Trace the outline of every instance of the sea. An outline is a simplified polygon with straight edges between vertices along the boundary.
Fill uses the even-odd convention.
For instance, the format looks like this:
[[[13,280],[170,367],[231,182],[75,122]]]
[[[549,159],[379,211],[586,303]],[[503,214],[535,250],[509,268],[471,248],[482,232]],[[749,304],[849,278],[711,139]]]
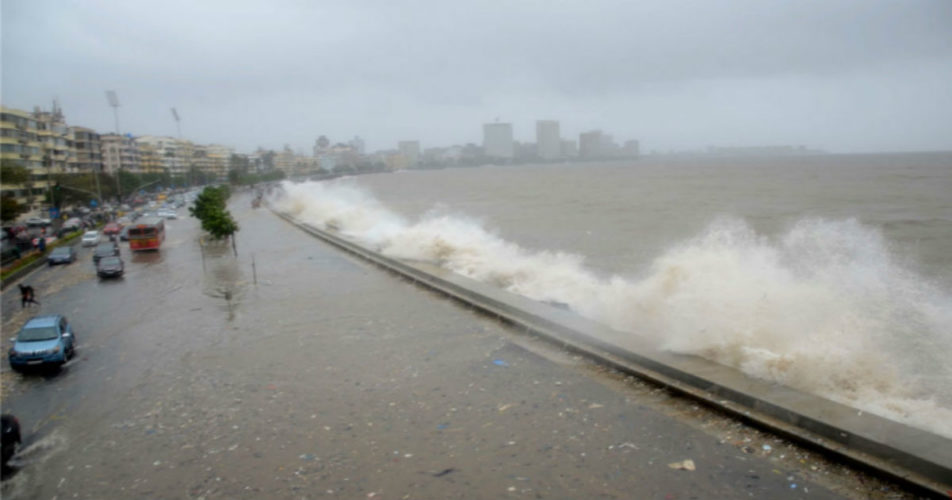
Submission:
[[[700,356],[737,369],[753,377],[783,384],[951,438],[952,422],[952,152],[921,153],[715,157],[654,156],[618,162],[509,165],[402,171],[317,182],[287,183],[271,204],[315,225],[337,230],[391,257],[435,263],[456,272],[536,300],[559,304],[581,315],[656,344],[658,349]]]

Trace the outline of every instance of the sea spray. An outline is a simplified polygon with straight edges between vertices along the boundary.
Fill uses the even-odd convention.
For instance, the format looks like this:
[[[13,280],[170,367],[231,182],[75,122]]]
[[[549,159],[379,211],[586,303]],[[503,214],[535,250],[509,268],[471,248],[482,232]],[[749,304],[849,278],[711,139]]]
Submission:
[[[582,256],[556,251],[530,251],[487,230],[481,221],[438,209],[427,213],[416,222],[407,221],[380,204],[374,197],[346,182],[284,184],[284,192],[271,201],[275,207],[309,224],[337,231],[391,257],[434,263],[466,276],[536,300],[564,303],[581,315],[656,342],[662,349],[701,356],[738,369],[750,375],[807,391],[874,413],[952,437],[952,372],[945,361],[952,350],[952,295],[897,263],[881,233],[854,220],[802,219],[775,240],[759,235],[740,218],[716,218],[702,233],[659,255],[639,278],[602,277],[585,268]]]

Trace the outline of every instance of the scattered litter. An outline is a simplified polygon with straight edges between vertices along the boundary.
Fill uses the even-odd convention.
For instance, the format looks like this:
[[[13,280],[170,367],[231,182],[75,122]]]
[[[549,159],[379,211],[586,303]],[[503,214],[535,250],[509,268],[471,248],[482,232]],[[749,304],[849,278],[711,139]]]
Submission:
[[[317,457],[315,455],[311,454],[303,454],[298,457],[301,459],[309,461],[313,460]]]
[[[503,412],[513,406],[512,404],[506,404],[498,408],[499,413],[500,412]]]
[[[694,471],[696,468],[695,464],[692,459],[687,459],[681,462],[675,462],[668,465],[671,469]]]
[[[448,426],[448,424],[444,423],[442,423],[436,426],[438,430],[443,430],[447,428]]]
[[[790,486],[791,489],[795,489],[797,488],[797,484],[796,483],[792,483]]]
[[[516,491],[516,488],[513,486],[511,486],[507,488],[507,491],[512,492]]]
[[[449,474],[456,471],[455,468],[447,468],[443,470],[434,474],[433,473],[433,477],[441,477]]]
[[[602,408],[603,406],[602,404],[594,403],[593,403],[588,406],[589,409],[593,409]]]
[[[612,446],[610,444],[609,449],[612,449],[616,447],[620,449],[623,448],[631,448],[637,450],[639,449],[638,446],[633,443],[629,442],[625,442],[620,444]]]
[[[766,444],[765,443],[762,447],[763,451],[767,453],[769,453],[772,451],[772,447],[770,445]]]
[[[507,362],[501,359],[495,359],[494,361],[493,359],[493,364],[495,364],[497,366],[505,367],[509,366]]]

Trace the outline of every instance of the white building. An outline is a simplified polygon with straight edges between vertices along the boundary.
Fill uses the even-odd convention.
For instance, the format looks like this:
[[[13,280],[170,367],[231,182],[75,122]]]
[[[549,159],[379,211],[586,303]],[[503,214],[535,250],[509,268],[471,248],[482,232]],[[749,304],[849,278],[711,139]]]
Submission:
[[[536,122],[536,137],[537,155],[544,160],[555,160],[563,157],[559,122],[554,120],[540,120]]]
[[[483,125],[484,134],[483,141],[484,154],[488,157],[495,159],[511,160],[514,154],[512,125],[509,123],[492,123]]]
[[[419,165],[420,157],[420,145],[419,141],[399,141],[398,146],[399,154],[403,155],[406,161],[405,165],[409,168],[413,168]]]

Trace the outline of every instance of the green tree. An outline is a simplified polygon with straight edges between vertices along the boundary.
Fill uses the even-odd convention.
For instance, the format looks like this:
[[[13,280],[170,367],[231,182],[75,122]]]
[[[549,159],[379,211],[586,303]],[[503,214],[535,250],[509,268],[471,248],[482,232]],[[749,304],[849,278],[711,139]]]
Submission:
[[[0,177],[3,183],[12,184],[23,184],[30,181],[30,170],[16,162],[3,161],[5,162],[0,163]]]
[[[202,229],[209,233],[213,239],[219,240],[231,237],[233,248],[236,256],[237,252],[234,235],[240,228],[226,207],[227,200],[230,196],[230,189],[225,185],[217,187],[211,186],[205,188],[198,196],[193,204],[189,209],[190,215],[200,220]]]
[[[4,222],[9,222],[15,220],[22,211],[23,207],[17,202],[15,198],[11,196],[3,196],[0,199],[0,218]]]

